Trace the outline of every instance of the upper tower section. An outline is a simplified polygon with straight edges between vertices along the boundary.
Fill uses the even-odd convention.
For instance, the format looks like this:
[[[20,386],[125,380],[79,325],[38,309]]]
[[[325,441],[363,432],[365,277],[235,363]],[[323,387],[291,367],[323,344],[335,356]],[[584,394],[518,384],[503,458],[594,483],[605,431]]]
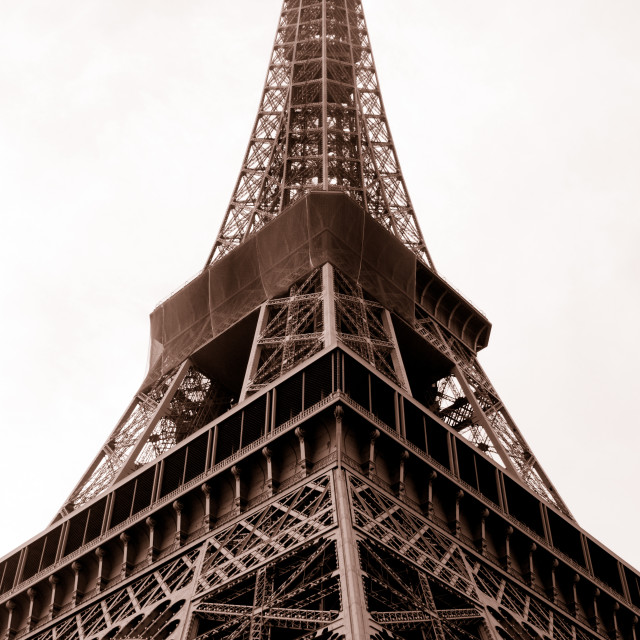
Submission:
[[[299,198],[312,191],[341,191],[347,194],[434,270],[406,188],[387,121],[361,2],[357,0],[284,0],[270,63],[258,113],[237,183],[207,265],[234,249]]]

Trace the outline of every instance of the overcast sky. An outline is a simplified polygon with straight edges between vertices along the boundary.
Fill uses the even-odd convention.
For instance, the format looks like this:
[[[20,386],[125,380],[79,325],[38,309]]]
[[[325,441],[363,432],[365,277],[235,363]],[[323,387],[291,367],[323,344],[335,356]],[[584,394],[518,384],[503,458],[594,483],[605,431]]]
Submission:
[[[630,563],[640,568],[639,522],[640,380],[639,314],[640,308],[640,4],[635,0],[397,0],[364,0],[387,114],[411,197],[437,269],[493,321],[492,340],[480,359],[519,427],[579,523]],[[232,191],[254,121],[281,4],[280,0],[136,0],[0,0],[0,421],[0,556],[45,528],[102,445],[144,377],[148,352],[148,315],[157,303],[193,276],[204,265]]]

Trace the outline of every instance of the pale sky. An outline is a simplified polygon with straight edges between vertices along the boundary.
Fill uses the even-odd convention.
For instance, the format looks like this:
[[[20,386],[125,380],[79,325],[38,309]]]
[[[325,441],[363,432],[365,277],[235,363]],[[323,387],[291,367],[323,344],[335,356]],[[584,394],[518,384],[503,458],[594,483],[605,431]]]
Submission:
[[[640,568],[639,522],[640,378],[639,314],[640,310],[640,4],[635,0],[397,0],[364,0],[386,110],[408,187],[436,268],[493,321],[492,339],[481,360],[504,402],[564,500],[584,528],[630,563]],[[236,179],[256,113],[281,4],[280,0],[154,0],[0,0],[0,360],[1,366],[0,557],[45,528],[106,439],[144,377],[148,350],[148,313],[202,267],[212,245]]]

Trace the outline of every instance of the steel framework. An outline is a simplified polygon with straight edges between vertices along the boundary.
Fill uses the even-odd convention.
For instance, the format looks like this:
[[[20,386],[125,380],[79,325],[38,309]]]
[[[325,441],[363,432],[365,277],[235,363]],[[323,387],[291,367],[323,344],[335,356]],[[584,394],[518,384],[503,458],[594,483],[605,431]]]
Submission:
[[[134,527],[116,537],[122,550],[117,556],[104,539],[89,561],[73,561],[70,579],[60,567],[47,578],[48,590],[28,588],[28,609],[23,629],[12,628],[12,619],[19,610],[16,596],[7,602],[9,614],[7,637],[26,636],[38,640],[79,640],[83,638],[214,639],[304,638],[447,639],[463,640],[553,638],[557,640],[589,640],[600,637],[635,636],[635,621],[623,607],[608,606],[607,617],[602,614],[608,589],[591,588],[580,594],[576,572],[565,586],[559,561],[549,563],[550,588],[541,587],[536,544],[529,541],[529,572],[520,573],[525,565],[514,566],[517,554],[508,549],[506,558],[498,559],[489,550],[486,530],[475,541],[403,495],[387,487],[376,473],[363,474],[357,462],[338,450],[336,455],[317,462],[314,468],[292,477],[293,482],[253,505],[236,506],[216,523],[205,517],[189,536],[180,536],[180,523],[164,550],[154,548],[154,534],[162,525],[152,516],[143,520],[147,535]],[[127,557],[135,539],[142,561],[134,566]],[[206,482],[198,491],[207,501],[216,489]],[[60,607],[56,591],[69,591],[69,602]],[[110,578],[104,578],[107,557],[113,565]],[[335,412],[338,424],[344,412],[341,408]],[[517,538],[513,529],[505,535]]]
[[[312,190],[342,191],[357,202],[374,218],[434,268],[416,218],[400,168],[385,112],[361,2],[357,0],[286,0],[283,5],[259,110],[237,183],[222,225],[207,264],[227,253],[257,231],[289,205]]]
[[[390,312],[364,292],[361,285],[327,264],[291,286],[287,295],[269,300],[262,305],[240,399],[244,400],[315,354],[339,343],[347,347],[401,388],[408,390],[409,384],[397,343]],[[133,471],[174,446],[201,426],[229,408],[233,394],[201,372],[188,360],[173,374],[162,378],[148,394],[139,394],[70,497],[65,511],[79,506],[98,495]],[[571,517],[569,510],[556,491],[500,399],[473,352],[444,327],[418,307],[414,330],[453,364],[449,373],[431,384],[429,405],[444,422],[459,432],[544,499]]]
[[[356,0],[285,0],[258,116],[234,195],[205,271],[158,312],[166,315],[153,339],[172,356],[163,374],[154,369],[49,528],[0,560],[0,640],[268,640],[638,640],[640,575],[581,529],[554,488],[479,363],[476,353],[487,344],[489,322],[435,273],[404,185],[384,112],[361,4]],[[285,223],[282,246],[265,225],[282,213],[271,229]],[[348,213],[351,226],[325,223]],[[291,217],[316,207],[303,224]],[[250,293],[251,308],[236,303]],[[211,305],[212,290],[225,300]]]
[[[300,282],[290,287],[289,295],[269,300],[262,305],[249,366],[247,370],[241,400],[258,391],[303,361],[324,348],[335,346],[338,341],[347,346],[397,384],[406,388],[407,384],[397,346],[389,312],[364,292],[361,286],[327,263],[322,269],[317,269]]]

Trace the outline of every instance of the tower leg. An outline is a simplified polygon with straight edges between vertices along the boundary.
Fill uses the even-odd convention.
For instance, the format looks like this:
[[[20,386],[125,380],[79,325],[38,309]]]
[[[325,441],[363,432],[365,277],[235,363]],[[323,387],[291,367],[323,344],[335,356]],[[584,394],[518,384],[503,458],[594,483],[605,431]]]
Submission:
[[[356,537],[352,525],[351,512],[344,470],[339,468],[334,470],[334,479],[336,510],[338,525],[338,556],[341,570],[341,588],[343,595],[343,611],[346,635],[347,640],[359,640],[369,638],[371,631],[368,623],[366,603],[357,548]]]

